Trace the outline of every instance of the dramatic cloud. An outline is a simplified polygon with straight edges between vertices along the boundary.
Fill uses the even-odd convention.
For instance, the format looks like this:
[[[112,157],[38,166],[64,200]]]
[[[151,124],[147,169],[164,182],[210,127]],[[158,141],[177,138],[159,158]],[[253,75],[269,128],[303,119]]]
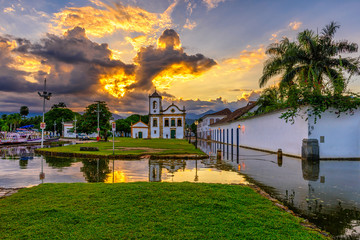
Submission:
[[[1,53],[0,74],[0,81],[1,91],[26,92],[36,91],[42,88],[42,79],[47,76],[49,84],[55,89],[57,94],[91,93],[97,91],[101,82],[106,88],[106,84],[112,84],[112,79],[104,83],[100,81],[104,76],[122,73],[128,76],[134,75],[135,66],[125,64],[121,61],[112,59],[112,53],[106,44],[98,44],[89,40],[85,34],[85,30],[81,28],[77,27],[68,31],[61,37],[51,34],[49,34],[38,43],[33,44],[28,40],[19,38],[11,40],[3,38],[1,40],[0,49]],[[131,84],[128,79],[118,78],[116,84],[125,86]]]
[[[124,109],[127,113],[134,106],[128,102],[138,99],[146,99],[149,92],[156,86],[161,90],[170,87],[173,82],[178,80],[180,76],[193,79],[205,72],[217,63],[213,60],[205,57],[201,54],[187,55],[181,47],[179,35],[173,30],[169,29],[165,30],[158,40],[158,45],[141,48],[134,60],[134,64],[126,64],[119,60],[114,58],[114,52],[105,44],[99,44],[92,41],[87,37],[83,28],[77,27],[65,32],[63,36],[58,36],[54,34],[49,34],[38,43],[33,43],[27,39],[10,37],[0,39],[0,86],[1,92],[15,92],[32,93],[42,89],[43,79],[46,77],[54,95],[66,100],[75,99],[73,95],[76,94],[77,100],[72,108],[79,108],[78,103],[85,103],[94,100],[91,96],[96,95],[114,105],[119,103],[128,106]]]
[[[191,55],[186,54],[181,47],[181,44],[179,36],[175,31],[167,28],[159,38],[157,47],[151,46],[145,48],[141,48],[134,60],[136,65],[138,66],[136,73],[136,80],[138,81],[129,88],[134,87],[142,89],[149,89],[154,85],[161,90],[165,90],[170,87],[172,83],[180,80],[185,81],[199,76],[217,64],[214,60],[206,57],[201,54]]]
[[[63,32],[76,26],[84,28],[89,36],[99,38],[112,35],[119,31],[125,36],[125,40],[132,45],[135,51],[137,51],[143,46],[155,44],[158,34],[164,29],[172,26],[171,14],[178,1],[174,1],[163,13],[151,13],[139,7],[129,5],[125,6],[120,3],[106,4],[98,0],[91,0],[94,6],[76,7],[68,7],[60,12],[54,14],[55,18],[52,20],[53,24],[52,29],[55,32]]]

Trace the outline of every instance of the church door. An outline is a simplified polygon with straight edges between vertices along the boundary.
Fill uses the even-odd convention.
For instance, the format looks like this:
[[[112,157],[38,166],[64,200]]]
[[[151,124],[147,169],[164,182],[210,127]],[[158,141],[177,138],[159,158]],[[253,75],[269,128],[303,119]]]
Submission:
[[[171,131],[171,138],[174,139],[176,135],[176,131],[177,130],[173,129]]]
[[[143,138],[143,133],[141,132],[139,132],[139,138]]]

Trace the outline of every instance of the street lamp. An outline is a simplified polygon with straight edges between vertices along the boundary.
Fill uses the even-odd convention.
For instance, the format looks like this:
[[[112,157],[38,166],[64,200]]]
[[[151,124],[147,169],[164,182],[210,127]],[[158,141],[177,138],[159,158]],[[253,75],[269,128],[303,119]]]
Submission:
[[[56,129],[56,119],[54,122],[54,135],[57,136]]]
[[[97,131],[98,133],[97,140],[98,142],[100,138],[100,134],[99,119],[99,114],[101,111],[99,110],[99,106],[101,101],[94,101],[97,102],[97,112],[96,110],[97,114]]]
[[[75,116],[75,121],[74,119],[75,125],[75,130],[74,131],[76,139],[77,138],[76,125],[77,119],[76,118],[76,114]]]
[[[52,94],[52,93],[46,91],[46,79],[45,77],[44,84],[44,89],[42,93],[40,92],[38,92],[38,95],[43,98],[43,108],[42,119],[42,123],[39,125],[41,125],[42,133],[41,144],[41,148],[43,148],[44,134],[44,130],[46,126],[44,121],[45,105],[45,100],[50,100],[50,98]]]
[[[199,122],[198,121],[197,119],[195,122],[196,127],[196,131],[195,136],[196,136],[195,147],[197,150],[197,127]]]
[[[191,129],[189,128],[187,129],[188,133],[188,141],[190,144],[191,140]]]

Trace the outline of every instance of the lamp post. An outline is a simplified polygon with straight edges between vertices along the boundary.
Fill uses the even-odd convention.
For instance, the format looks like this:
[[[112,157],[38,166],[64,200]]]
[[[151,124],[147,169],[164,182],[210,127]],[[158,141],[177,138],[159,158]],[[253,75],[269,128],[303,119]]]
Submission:
[[[195,136],[196,137],[195,144],[195,149],[197,149],[197,132],[198,120],[196,120],[195,123],[196,127],[196,131]]]
[[[54,135],[57,136],[56,129],[56,121],[54,121]]]
[[[62,123],[61,121],[62,125],[62,136],[65,137],[64,134],[64,119],[62,117]]]
[[[97,102],[97,112],[96,110],[97,114],[97,131],[98,133],[97,140],[98,142],[100,138],[100,134],[99,119],[100,118],[99,113],[101,112],[99,108],[100,102],[102,101],[94,101]]]
[[[75,125],[75,130],[74,128],[75,137],[77,138],[76,125],[77,119],[76,118],[76,114],[75,116],[75,121],[74,119]]]
[[[44,89],[42,93],[40,92],[38,92],[38,94],[42,99],[43,97],[43,106],[42,119],[42,123],[40,125],[42,130],[41,147],[42,148],[43,148],[44,134],[44,130],[46,126],[44,121],[45,107],[45,100],[50,100],[52,93],[46,91],[46,79],[45,77],[44,84]]]
[[[189,128],[187,129],[188,133],[188,141],[190,144],[191,140],[191,129]]]

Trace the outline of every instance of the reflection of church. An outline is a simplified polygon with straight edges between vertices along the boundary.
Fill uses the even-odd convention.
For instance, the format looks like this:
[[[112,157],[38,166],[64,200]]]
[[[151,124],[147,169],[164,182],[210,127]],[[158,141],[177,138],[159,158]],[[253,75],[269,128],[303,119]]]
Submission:
[[[174,104],[172,104],[165,109],[163,109],[162,104],[162,97],[155,91],[153,94],[149,96],[149,125],[146,124],[140,121],[136,123],[131,126],[132,138],[164,138],[183,139],[185,136],[185,119],[186,111],[184,106],[182,110]]]
[[[162,174],[162,170],[163,168],[167,170],[167,174],[168,173],[172,174],[181,169],[185,171],[186,164],[185,160],[165,160],[167,161],[161,160],[149,160],[149,181],[152,182],[161,182],[162,178],[161,179]]]

